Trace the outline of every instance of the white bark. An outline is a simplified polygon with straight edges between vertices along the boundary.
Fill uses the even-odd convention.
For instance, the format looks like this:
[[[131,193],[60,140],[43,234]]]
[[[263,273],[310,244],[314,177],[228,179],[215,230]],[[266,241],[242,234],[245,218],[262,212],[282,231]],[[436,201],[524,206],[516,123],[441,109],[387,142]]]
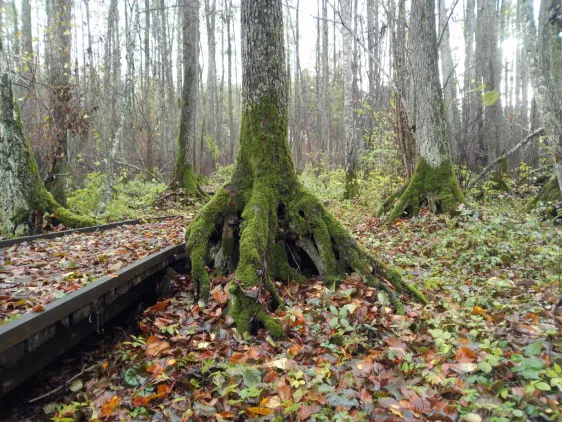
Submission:
[[[343,52],[343,64],[342,64],[344,84],[344,134],[346,145],[346,171],[347,175],[356,173],[358,165],[357,137],[355,137],[353,111],[353,83],[352,60],[353,49],[352,38],[352,33],[346,28],[342,26]],[[351,22],[352,0],[341,0],[340,5],[341,7],[342,21],[348,24]]]

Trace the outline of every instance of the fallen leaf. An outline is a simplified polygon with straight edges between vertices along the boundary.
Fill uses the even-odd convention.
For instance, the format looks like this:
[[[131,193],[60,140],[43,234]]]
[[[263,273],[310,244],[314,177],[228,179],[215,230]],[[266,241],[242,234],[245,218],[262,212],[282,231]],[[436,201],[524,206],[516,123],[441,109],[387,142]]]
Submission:
[[[121,399],[117,396],[114,396],[105,404],[100,408],[99,414],[99,418],[106,418],[110,416],[121,403]]]
[[[155,336],[150,336],[146,343],[146,350],[148,355],[152,357],[156,357],[169,350],[171,347],[169,343],[160,339],[159,337]]]

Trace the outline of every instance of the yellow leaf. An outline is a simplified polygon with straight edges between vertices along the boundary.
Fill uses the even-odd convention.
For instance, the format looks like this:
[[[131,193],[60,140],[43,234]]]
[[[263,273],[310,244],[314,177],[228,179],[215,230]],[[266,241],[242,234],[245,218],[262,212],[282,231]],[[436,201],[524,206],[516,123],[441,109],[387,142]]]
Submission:
[[[248,412],[256,415],[265,416],[269,415],[273,413],[273,410],[268,408],[262,407],[249,407],[247,410]]]

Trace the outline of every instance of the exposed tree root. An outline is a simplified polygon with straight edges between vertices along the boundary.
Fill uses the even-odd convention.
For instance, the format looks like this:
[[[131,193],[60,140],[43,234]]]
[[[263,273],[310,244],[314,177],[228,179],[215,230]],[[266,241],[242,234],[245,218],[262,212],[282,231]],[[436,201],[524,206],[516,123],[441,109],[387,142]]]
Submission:
[[[386,197],[383,203],[378,206],[375,212],[376,217],[381,217],[388,212],[393,208],[396,200],[400,198],[408,186],[408,184],[406,184],[399,189],[399,190],[392,194]]]
[[[390,219],[394,220],[399,217],[417,215],[422,206],[428,206],[436,213],[449,213],[455,210],[458,203],[464,201],[464,197],[460,189],[452,168],[450,160],[446,160],[438,167],[432,167],[422,159],[420,159],[415,172],[400,198],[394,206],[390,214]]]
[[[249,192],[236,192],[232,184],[221,188],[190,225],[186,237],[193,277],[199,301],[207,301],[209,297],[210,281],[207,266],[219,273],[228,273],[235,270],[234,279],[229,290],[231,301],[229,313],[233,318],[240,332],[249,332],[258,323],[263,324],[272,336],[278,337],[284,334],[269,312],[282,304],[272,280],[285,281],[317,275],[330,285],[336,286],[338,281],[344,279],[346,273],[357,272],[369,285],[382,289],[387,292],[398,313],[404,313],[404,308],[398,293],[404,293],[422,303],[426,303],[424,296],[413,286],[406,283],[397,272],[388,269],[359,245],[339,221],[330,214],[316,197],[298,186],[295,192],[281,194],[267,184],[255,181]]]

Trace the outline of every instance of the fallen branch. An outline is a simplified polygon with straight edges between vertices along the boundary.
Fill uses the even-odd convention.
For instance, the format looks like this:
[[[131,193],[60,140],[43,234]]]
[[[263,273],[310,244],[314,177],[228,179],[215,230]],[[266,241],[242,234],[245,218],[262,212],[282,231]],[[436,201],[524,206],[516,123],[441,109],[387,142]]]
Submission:
[[[473,188],[479,180],[483,178],[496,164],[503,160],[508,158],[528,143],[534,138],[544,133],[544,129],[541,127],[530,134],[523,140],[508,151],[506,153],[499,157],[483,169],[472,182],[468,185],[467,190]]]
[[[70,383],[71,383],[79,377],[83,375],[84,373],[89,372],[95,368],[99,364],[95,364],[87,368],[84,366],[81,372],[69,379],[62,385],[49,392],[30,400],[29,402],[30,404],[40,400],[49,396],[59,391],[64,388],[67,389]]]
[[[128,163],[124,161],[116,160],[114,160],[114,163],[120,165],[126,166],[137,170],[148,175],[149,176],[163,183],[164,181],[161,176],[157,175],[153,173],[143,169],[135,165]]]

